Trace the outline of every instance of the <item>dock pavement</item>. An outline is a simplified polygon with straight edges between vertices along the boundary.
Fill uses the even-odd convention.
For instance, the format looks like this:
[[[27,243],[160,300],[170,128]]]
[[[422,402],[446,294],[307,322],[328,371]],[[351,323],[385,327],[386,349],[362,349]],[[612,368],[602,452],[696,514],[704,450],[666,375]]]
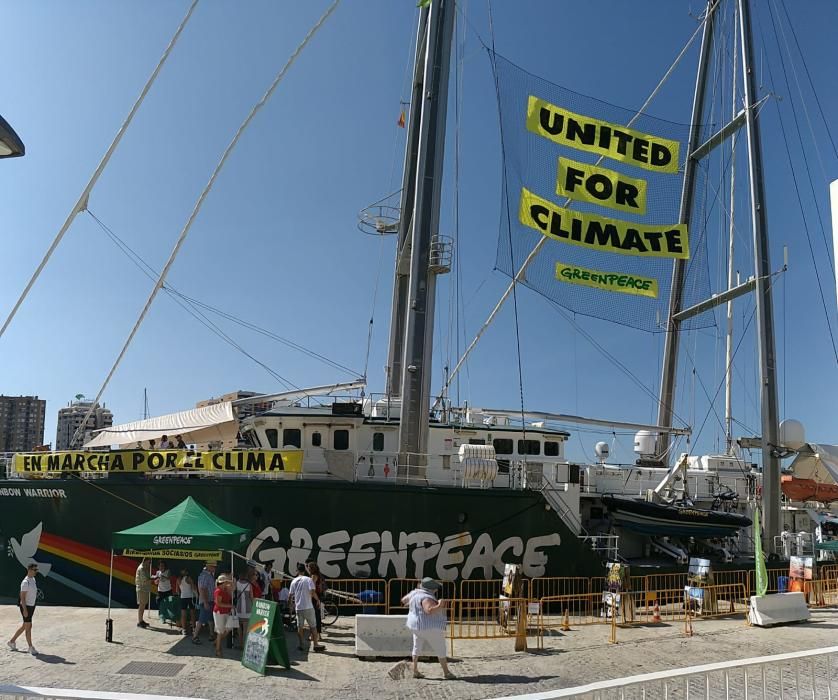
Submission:
[[[834,645],[838,626],[838,609],[814,609],[811,622],[769,629],[747,627],[742,617],[696,621],[692,638],[683,635],[683,622],[618,628],[616,644],[609,644],[609,625],[590,625],[545,636],[543,649],[536,649],[536,638],[529,638],[530,652],[514,652],[514,637],[490,640],[455,640],[452,670],[459,679],[444,681],[438,663],[421,663],[426,679],[392,679],[388,674],[396,660],[363,661],[354,656],[354,619],[345,616],[324,632],[325,653],[299,652],[294,634],[286,634],[292,668],[270,667],[264,678],[240,665],[240,652],[224,648],[224,658],[217,659],[205,636],[200,647],[152,615],[150,629],[136,628],[136,610],[114,609],[114,643],[105,642],[105,609],[39,606],[34,619],[33,640],[40,655],[25,654],[26,644],[22,637],[15,653],[4,646],[20,622],[19,611],[12,605],[0,606],[1,649],[0,684],[205,698],[209,700],[236,698],[380,700],[419,698],[426,700],[491,698],[564,688],[597,681],[674,668]],[[147,675],[151,670],[172,675]]]

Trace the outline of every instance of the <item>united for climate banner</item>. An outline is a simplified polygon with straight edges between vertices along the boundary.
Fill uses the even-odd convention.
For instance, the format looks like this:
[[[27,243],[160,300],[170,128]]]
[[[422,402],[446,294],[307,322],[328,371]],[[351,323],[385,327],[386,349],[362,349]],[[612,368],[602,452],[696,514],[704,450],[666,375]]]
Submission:
[[[523,187],[520,196],[519,220],[524,225],[537,230],[554,239],[575,245],[606,252],[638,256],[674,258],[689,258],[688,232],[686,225],[646,226],[564,208],[538,196]]]
[[[627,127],[569,111],[530,94],[528,101],[526,125],[529,130],[561,145],[596,154],[653,171],[673,173],[678,172],[680,142],[639,132]]]
[[[654,298],[658,297],[658,283],[656,279],[635,276],[623,273],[605,272],[557,262],[556,267],[556,277],[559,281],[621,293],[643,296]]]
[[[703,185],[707,174],[699,168],[691,217],[683,220],[680,203],[690,126],[656,118],[645,111],[625,108],[566,89],[493,54],[505,167],[495,268],[576,314],[586,315],[653,332],[661,331],[660,319],[667,317],[675,261],[685,261],[682,304],[685,309],[709,297],[707,210],[712,204]],[[698,329],[714,323],[712,311],[684,321],[680,329]],[[697,139],[700,144],[712,136],[713,127],[708,124]]]
[[[160,549],[154,550],[145,550],[126,549],[122,551],[122,556],[133,558],[143,558],[169,560],[219,561],[222,555],[221,551],[211,550]]]
[[[162,451],[129,450],[105,452],[70,451],[42,453],[14,454],[14,471],[26,475],[77,473],[90,472],[103,473],[142,473],[166,471],[250,472],[278,473],[283,472],[298,473],[302,471],[303,450],[251,450],[217,451],[166,450]]]

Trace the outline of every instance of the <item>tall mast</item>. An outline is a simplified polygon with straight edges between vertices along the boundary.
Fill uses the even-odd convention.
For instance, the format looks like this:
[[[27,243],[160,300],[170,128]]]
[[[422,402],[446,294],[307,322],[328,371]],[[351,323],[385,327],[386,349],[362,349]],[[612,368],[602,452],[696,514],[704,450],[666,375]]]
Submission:
[[[401,396],[402,384],[402,369],[408,301],[411,249],[411,237],[415,196],[416,169],[419,152],[419,143],[424,87],[424,65],[429,9],[422,8],[417,28],[413,80],[403,172],[392,306],[386,384],[386,392],[389,399]]]
[[[732,370],[733,350],[733,330],[734,306],[732,298],[726,305],[727,323],[725,365],[725,426],[726,454],[731,455],[733,448],[732,425],[732,392],[733,374]],[[727,288],[733,289],[735,281],[735,265],[734,261],[735,243],[735,223],[734,219],[735,203],[735,174],[736,134],[731,138],[731,151],[730,160],[731,166],[729,212],[729,242]],[[738,22],[738,14],[734,14],[734,44],[732,70],[732,109],[731,120],[735,119],[737,114],[737,71],[736,30]]]
[[[748,140],[750,197],[754,246],[756,286],[755,295],[757,330],[760,364],[760,389],[762,424],[762,440],[763,502],[765,541],[768,547],[772,546],[774,537],[780,534],[780,461],[776,455],[779,428],[774,331],[770,254],[767,237],[766,204],[762,171],[762,159],[759,123],[755,116],[756,96],[749,1],[738,0],[740,22],[746,130]]]
[[[418,119],[417,109],[421,104],[421,119],[415,181],[415,202],[412,213],[410,273],[401,386],[402,402],[399,441],[399,465],[423,467],[427,444],[435,302],[436,272],[431,269],[431,251],[438,229],[444,153],[450,58],[455,13],[454,0],[434,0],[430,4],[425,40],[424,87],[420,100],[412,106],[411,120]],[[402,210],[402,218],[409,213]]]
[[[717,0],[707,0],[694,95],[693,105],[679,215],[679,224],[689,224],[692,213],[696,184],[696,171],[699,159],[694,157],[702,132],[701,124],[706,94],[706,87],[713,37],[713,29]],[[682,309],[684,280],[687,262],[677,258],[674,262],[670,295],[669,314],[665,340],[658,419],[658,426],[668,426],[672,424],[680,333],[680,321],[675,317]],[[663,456],[667,454],[669,447],[669,433],[660,434],[658,442],[658,453]]]

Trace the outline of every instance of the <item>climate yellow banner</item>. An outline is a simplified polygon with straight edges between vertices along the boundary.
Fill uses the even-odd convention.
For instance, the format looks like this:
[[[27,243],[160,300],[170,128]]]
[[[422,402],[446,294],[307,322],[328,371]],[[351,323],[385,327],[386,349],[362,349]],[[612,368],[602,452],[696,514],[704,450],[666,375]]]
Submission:
[[[561,207],[536,195],[522,187],[519,211],[519,219],[521,223],[559,241],[599,251],[646,257],[689,258],[689,244],[687,226],[682,224],[654,227],[622,221],[590,213],[583,213]]]
[[[281,472],[297,473],[302,472],[303,450],[268,451],[264,450],[208,451],[201,452],[184,450],[147,451],[141,450],[122,450],[106,452],[94,452],[76,451],[14,454],[15,472],[27,475],[50,474],[63,474],[69,472],[141,473],[167,471],[252,472],[276,473]]]
[[[646,215],[646,199],[647,183],[644,179],[631,178],[609,169],[560,157],[558,161],[558,170],[556,188],[556,193],[561,196],[639,215]]]
[[[589,152],[652,171],[668,173],[678,173],[680,142],[647,134],[616,124],[572,112],[531,95],[528,99],[526,124],[528,130],[563,146]]]
[[[656,279],[643,277],[621,273],[605,272],[557,262],[556,267],[556,278],[560,281],[573,284],[596,288],[608,291],[654,298],[658,298],[658,283]]]

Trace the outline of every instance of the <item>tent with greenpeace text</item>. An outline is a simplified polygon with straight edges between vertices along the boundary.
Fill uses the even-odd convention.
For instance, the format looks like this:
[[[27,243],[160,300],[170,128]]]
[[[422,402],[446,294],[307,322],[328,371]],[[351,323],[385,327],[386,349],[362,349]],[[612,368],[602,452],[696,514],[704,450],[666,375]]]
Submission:
[[[230,552],[232,572],[234,552],[244,547],[248,540],[251,531],[224,520],[202,506],[190,496],[183,501],[165,513],[137,526],[113,533],[112,540],[106,641],[112,641],[111,596],[113,577],[113,559],[115,550],[122,550],[123,555],[137,558],[148,557],[170,560],[193,559],[220,560],[222,550]]]
[[[165,513],[147,522],[113,534],[112,545],[114,549],[128,549],[154,552],[165,549],[182,550],[236,550],[241,548],[246,542],[250,533],[249,529],[240,527],[222,519],[203,507],[191,497],[187,497],[184,501]]]

